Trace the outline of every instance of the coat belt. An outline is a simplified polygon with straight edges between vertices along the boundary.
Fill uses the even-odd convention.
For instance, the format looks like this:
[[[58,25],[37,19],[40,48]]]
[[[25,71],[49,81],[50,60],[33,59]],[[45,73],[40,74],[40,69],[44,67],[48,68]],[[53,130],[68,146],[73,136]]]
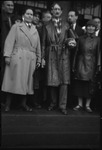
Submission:
[[[60,47],[61,48],[65,48],[65,44],[63,43],[61,44],[52,44],[49,46],[56,48],[54,49],[58,48],[57,49]]]
[[[32,48],[29,48],[21,46],[16,46],[14,47],[15,51],[14,49],[15,52],[17,50],[18,52],[18,49],[24,50],[28,50],[28,51],[36,53],[36,49]]]

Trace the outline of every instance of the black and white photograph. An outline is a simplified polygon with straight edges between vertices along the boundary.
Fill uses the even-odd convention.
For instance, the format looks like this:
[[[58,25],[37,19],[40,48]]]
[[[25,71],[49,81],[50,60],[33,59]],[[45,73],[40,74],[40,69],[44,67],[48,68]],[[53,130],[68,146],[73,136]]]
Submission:
[[[101,102],[102,90],[101,85],[102,81],[101,64],[101,0],[64,0],[58,1],[50,0],[38,1],[40,0],[9,1],[5,1],[0,1],[1,12],[0,31],[1,42],[0,47],[0,91],[1,109],[0,107],[1,115],[1,149],[10,149],[14,148],[19,149],[77,149],[99,150],[102,148],[101,144],[102,132],[102,107]]]

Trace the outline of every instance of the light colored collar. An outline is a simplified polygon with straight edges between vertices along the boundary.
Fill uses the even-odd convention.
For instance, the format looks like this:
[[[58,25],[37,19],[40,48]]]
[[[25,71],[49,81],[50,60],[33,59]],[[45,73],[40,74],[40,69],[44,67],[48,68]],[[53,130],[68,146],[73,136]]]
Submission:
[[[27,26],[27,27],[31,28],[32,24],[33,23],[29,23],[25,22],[25,23]]]
[[[97,35],[98,37],[99,31],[98,29],[95,33],[96,37]]]
[[[76,24],[75,22],[73,25],[73,29],[75,30]]]

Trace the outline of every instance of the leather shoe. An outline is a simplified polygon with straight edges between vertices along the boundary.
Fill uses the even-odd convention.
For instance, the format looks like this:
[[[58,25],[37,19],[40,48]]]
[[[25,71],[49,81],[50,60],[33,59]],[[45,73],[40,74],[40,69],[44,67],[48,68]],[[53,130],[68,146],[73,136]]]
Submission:
[[[85,106],[87,107],[85,108],[88,113],[91,113],[92,111],[92,110],[89,106]]]
[[[22,107],[24,111],[31,112],[32,110],[32,108],[28,107],[30,106],[24,105]]]
[[[61,113],[65,115],[69,114],[68,113],[66,109],[60,109]]]
[[[82,106],[78,105],[72,109],[76,111],[81,111],[82,110]]]
[[[6,112],[10,111],[10,107],[8,106],[6,106],[5,109]]]
[[[50,105],[47,110],[50,111],[55,110],[56,109],[56,105]]]
[[[34,107],[37,109],[41,109],[42,107],[42,106],[36,103],[35,102]]]

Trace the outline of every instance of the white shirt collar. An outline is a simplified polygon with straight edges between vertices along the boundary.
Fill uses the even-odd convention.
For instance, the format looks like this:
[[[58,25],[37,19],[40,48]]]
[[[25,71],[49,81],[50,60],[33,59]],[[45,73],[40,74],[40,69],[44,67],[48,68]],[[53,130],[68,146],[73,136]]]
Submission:
[[[75,30],[76,24],[75,22],[73,25],[73,30]]]
[[[98,29],[95,33],[96,37],[97,35],[98,37],[99,31]]]
[[[25,24],[29,27],[31,27],[32,24],[31,23],[27,23]]]

